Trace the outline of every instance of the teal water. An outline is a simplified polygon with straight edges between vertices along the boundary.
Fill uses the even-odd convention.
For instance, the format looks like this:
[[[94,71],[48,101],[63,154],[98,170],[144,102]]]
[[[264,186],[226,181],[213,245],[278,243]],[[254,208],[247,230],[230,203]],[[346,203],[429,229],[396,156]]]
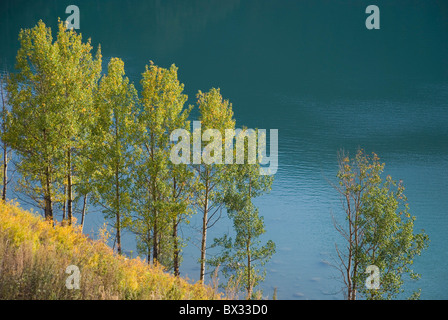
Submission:
[[[91,37],[94,45],[101,44],[105,65],[110,57],[117,56],[124,60],[128,76],[137,84],[149,59],[166,68],[174,62],[179,68],[179,77],[192,104],[197,90],[206,91],[212,87],[220,87],[222,94],[232,102],[238,126],[279,130],[279,167],[271,193],[257,200],[261,213],[265,218],[267,232],[264,238],[273,240],[277,246],[277,252],[267,266],[267,278],[262,286],[265,296],[272,296],[274,287],[278,287],[278,299],[343,299],[338,271],[328,265],[335,257],[334,243],[341,240],[332,225],[331,214],[340,214],[340,201],[327,180],[334,181],[337,170],[336,155],[340,147],[354,153],[359,146],[370,152],[376,152],[386,164],[386,173],[404,181],[411,211],[417,217],[416,228],[425,230],[431,240],[430,248],[415,260],[414,269],[423,276],[417,283],[406,283],[409,288],[421,287],[423,299],[448,299],[448,235],[448,30],[448,3],[444,1],[321,0],[305,1],[230,0],[106,1],[6,1],[0,2],[0,29],[2,33],[0,48],[0,64],[12,70],[18,45],[17,38],[20,28],[31,27],[40,19],[53,27],[59,17],[66,19],[65,8],[74,3],[80,8],[81,31],[84,37]],[[197,280],[199,251],[194,244],[196,235],[193,227],[199,223],[193,220],[192,226],[183,228],[184,235],[192,237],[185,250],[182,274]],[[365,26],[365,9],[370,3],[380,7],[380,30],[367,30]],[[224,220],[210,231],[210,240],[228,230],[231,226]],[[90,213],[87,228],[94,229],[103,223],[99,214]],[[132,236],[127,245],[132,248]]]

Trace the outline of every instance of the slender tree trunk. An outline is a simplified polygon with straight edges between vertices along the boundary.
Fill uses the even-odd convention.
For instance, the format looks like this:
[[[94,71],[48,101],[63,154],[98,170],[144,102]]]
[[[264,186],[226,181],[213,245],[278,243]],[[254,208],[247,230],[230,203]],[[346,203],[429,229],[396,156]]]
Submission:
[[[157,256],[159,257],[161,255],[162,251],[162,241],[164,237],[164,235],[162,231],[161,230],[161,224],[159,223],[158,231],[158,235],[157,252]],[[159,217],[160,219],[160,216]],[[159,221],[160,223],[160,220]],[[158,260],[157,261],[158,263]]]
[[[6,200],[7,182],[7,168],[8,164],[7,153],[7,147],[6,143],[3,143],[3,181],[2,200],[4,201]]]
[[[158,214],[157,210],[153,204],[153,264],[155,264],[158,260],[158,236],[159,238],[158,231]],[[155,197],[153,196],[154,204],[155,202]]]
[[[5,142],[3,142],[3,185],[2,196],[2,200],[6,201],[7,181],[7,166],[8,162],[7,153],[7,146]],[[0,84],[1,88],[2,106],[3,115],[2,124],[2,130],[4,134],[6,130],[6,108],[5,99],[3,91],[3,77],[0,79],[2,80]]]
[[[45,169],[45,188],[46,188],[44,192],[45,212],[45,219],[52,222],[53,220],[52,202],[51,189],[50,170],[48,164]]]
[[[178,226],[178,222],[176,217],[174,217],[173,220],[173,239],[174,247],[173,258],[174,272],[174,276],[178,276],[180,275],[179,266],[179,253],[178,234],[177,236],[178,230],[177,232]]]
[[[178,217],[178,213],[175,213],[173,219],[173,247],[174,245],[173,257],[174,275],[177,276],[181,275],[180,274],[179,269],[179,254],[178,233],[178,222],[179,224]],[[177,200],[176,199],[176,180],[174,177],[173,182],[173,201]]]
[[[153,209],[153,260],[153,264],[156,264],[158,260],[159,249],[159,245],[158,240],[159,240],[158,227],[158,210],[156,205],[158,194],[157,196],[156,179],[156,175],[151,177],[151,189]],[[151,152],[150,156],[152,161],[155,161],[154,156],[155,149],[154,142],[154,136],[152,132],[151,135],[151,141],[152,141],[150,146]]]
[[[146,236],[147,252],[147,261],[148,265],[151,264],[151,247],[152,237],[151,239],[152,226],[151,221],[146,220],[145,222],[146,224],[146,228],[147,232]],[[148,190],[148,204],[151,203],[151,193],[149,189]],[[148,211],[150,211],[150,208],[148,208]],[[148,185],[149,187],[149,183],[148,181]]]
[[[347,299],[350,300],[354,300],[353,297],[353,284],[354,280],[352,276],[352,265],[354,252],[353,245],[353,220],[352,211],[350,203],[350,196],[346,195],[347,208],[347,212],[349,232],[349,248],[347,266],[346,272],[347,280],[347,288],[348,286]]]
[[[202,231],[201,247],[200,268],[200,277],[199,281],[203,282],[204,281],[205,271],[205,266],[206,250],[206,246],[207,226],[207,213],[208,208],[207,207],[207,202],[204,206],[203,220]]]
[[[119,182],[119,176],[118,165],[115,170],[116,186],[116,227],[117,251],[120,256],[122,252],[121,247],[121,235],[120,214],[120,203]]]
[[[348,261],[347,270],[346,268],[347,286],[347,290],[348,288],[347,295],[347,299],[349,300],[353,300],[352,297],[352,287],[351,268],[351,259],[352,261],[351,253],[351,249],[349,249]]]
[[[247,243],[247,249],[246,247],[247,253],[247,266],[248,270],[247,283],[247,299],[250,299],[252,295],[252,283],[251,264],[251,260],[250,241],[250,237]]]
[[[68,224],[71,225],[72,223],[72,214],[73,216],[72,207],[72,201],[73,203],[72,194],[72,185],[71,164],[71,151],[70,146],[67,151],[67,159],[68,163],[67,164],[67,212]]]
[[[360,235],[359,220],[359,215],[361,202],[361,191],[359,191],[355,193],[354,205],[354,213],[355,217],[354,226],[354,242],[355,248],[354,252],[357,253],[359,249],[359,239]],[[354,253],[353,272],[353,279],[357,279],[358,267],[359,263],[358,258]],[[356,300],[357,296],[357,285],[356,281],[353,281],[352,298],[352,300]]]
[[[156,264],[158,257],[158,243],[157,245],[158,237],[157,215],[156,200],[156,176],[151,175],[149,180],[147,180],[149,193],[148,196],[148,205],[152,203],[152,208],[150,207],[148,208],[149,214],[152,210],[152,222],[150,221],[148,225],[148,263],[150,263],[151,251],[151,239],[150,234],[152,230],[152,252],[153,264]],[[151,162],[155,163],[154,154],[155,145],[154,147],[154,134],[151,130],[150,137],[150,146],[146,145],[148,156]]]
[[[62,224],[64,224],[66,220],[66,204],[67,186],[64,180],[64,190],[63,199],[62,216]]]
[[[119,139],[118,120],[116,111],[114,108],[115,132],[115,137],[114,135],[116,152],[115,159],[115,182],[116,204],[115,208],[116,212],[116,230],[117,250],[118,254],[122,255],[121,241],[121,237],[120,204],[120,183],[119,178],[120,162],[118,158],[119,143]]]
[[[202,235],[201,244],[200,270],[200,277],[199,281],[203,283],[204,282],[205,272],[206,249],[206,247],[207,227],[208,211],[208,200],[209,192],[208,179],[206,180],[205,191],[205,197],[203,211]]]
[[[157,212],[155,209],[153,213],[154,214],[153,233],[153,264],[155,264],[157,262],[158,258],[158,233],[157,216]]]
[[[51,190],[51,177],[50,162],[47,154],[44,159],[45,163],[44,174],[45,179],[43,188],[44,190],[44,201],[45,207],[44,212],[45,218],[47,221],[51,221],[53,223],[52,201]],[[46,147],[47,139],[47,133],[46,128],[43,128],[43,142]]]
[[[83,229],[85,217],[87,205],[87,194],[85,194],[83,200],[83,204],[81,218],[81,231],[82,233]]]
[[[151,244],[150,246],[151,241],[151,237],[150,226],[148,225],[147,242],[147,260],[148,266],[151,262]]]
[[[248,241],[246,242],[247,260],[248,275],[247,278],[247,295],[248,293],[247,299],[250,299],[252,295],[252,283],[251,264],[251,252],[250,247],[251,243],[251,239],[250,230],[248,236]],[[249,177],[249,197],[247,198],[251,199],[251,180]],[[251,207],[249,207],[249,217],[251,212]],[[250,229],[250,228],[251,227],[247,228]]]

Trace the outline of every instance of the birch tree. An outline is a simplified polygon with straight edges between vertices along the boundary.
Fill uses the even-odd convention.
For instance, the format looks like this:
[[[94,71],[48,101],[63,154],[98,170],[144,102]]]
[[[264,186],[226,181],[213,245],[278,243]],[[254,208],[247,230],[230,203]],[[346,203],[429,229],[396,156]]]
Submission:
[[[193,165],[198,183],[195,193],[195,203],[202,220],[200,248],[200,274],[199,281],[204,281],[206,266],[207,236],[207,232],[216,222],[220,216],[224,205],[224,199],[227,191],[232,183],[232,179],[230,174],[231,166],[225,163],[225,144],[223,144],[226,129],[230,130],[234,130],[235,126],[235,121],[233,118],[232,104],[227,100],[223,99],[219,89],[212,88],[209,92],[204,93],[199,91],[197,95],[197,103],[200,114],[201,128],[195,128],[200,131],[192,134],[199,140],[192,143],[200,146],[200,150],[193,150]]]
[[[339,182],[336,188],[341,196],[342,205],[345,218],[343,222],[334,219],[336,229],[343,237],[343,247],[336,245],[336,250],[339,261],[338,269],[340,270],[344,284],[344,296],[349,300],[355,300],[360,296],[369,299],[391,299],[404,292],[404,280],[408,275],[410,279],[418,279],[419,275],[410,269],[415,257],[421,254],[428,244],[428,236],[422,231],[418,233],[414,232],[414,222],[416,218],[410,214],[409,209],[402,181],[394,181],[390,176],[382,177],[385,165],[379,161],[379,157],[374,153],[370,156],[359,150],[354,158],[350,159],[346,154],[340,152],[339,161],[339,170],[337,175]],[[378,273],[378,285],[374,287],[366,283],[369,273],[368,266],[376,266]],[[415,298],[419,297],[419,292],[415,291],[410,297]]]
[[[129,226],[132,208],[133,169],[138,157],[138,150],[133,146],[139,135],[139,128],[135,121],[138,112],[137,93],[133,85],[125,75],[124,62],[118,58],[113,58],[109,61],[107,74],[101,80],[96,100],[96,112],[98,113],[95,137],[96,141],[91,158],[95,159],[93,164],[96,168],[93,174],[92,181],[94,186],[93,199],[94,203],[102,206],[105,217],[113,221],[113,226],[116,232],[116,246],[118,254],[122,254],[121,235],[123,229]]]
[[[78,114],[73,108],[77,102],[88,110],[83,102],[91,98],[88,86],[94,82],[93,77],[89,79],[85,75],[99,73],[101,62],[92,58],[90,42],[83,44],[80,37],[64,28],[62,22],[59,23],[58,40],[53,42],[52,32],[41,20],[34,28],[21,30],[19,36],[20,46],[16,58],[17,73],[12,73],[8,81],[7,90],[11,110],[7,118],[4,138],[8,145],[15,150],[18,158],[17,171],[22,175],[18,182],[19,189],[24,192],[42,208],[46,219],[52,221],[54,204],[64,200],[65,196],[62,191],[68,171],[67,154],[67,146],[76,144],[76,131]]]
[[[82,43],[82,36],[71,30],[66,30],[64,24],[60,21],[57,42],[60,59],[60,102],[66,116],[64,130],[60,133],[65,143],[64,152],[65,175],[64,184],[63,208],[66,208],[66,219],[71,225],[74,208],[74,200],[77,194],[84,196],[84,201],[86,195],[82,194],[83,188],[81,188],[84,179],[88,179],[84,166],[85,162],[83,159],[88,151],[88,138],[90,125],[95,117],[93,106],[94,97],[97,90],[97,85],[101,72],[101,54],[99,49],[94,59],[91,52],[90,38],[86,43]],[[82,209],[85,211],[85,201]]]
[[[175,129],[186,127],[190,108],[183,108],[188,97],[183,93],[184,85],[179,82],[177,74],[177,68],[174,64],[168,69],[156,65],[151,61],[142,74],[141,111],[138,116],[138,122],[143,129],[143,134],[138,138],[138,143],[142,156],[136,171],[136,191],[138,207],[133,228],[138,237],[140,250],[145,252],[148,258],[148,262],[160,263],[168,267],[174,266],[175,271],[178,275],[179,255],[179,246],[177,232],[180,216],[187,212],[187,206],[183,203],[188,200],[186,167],[174,167],[170,161],[170,151],[172,144],[170,140],[170,133]]]
[[[275,252],[275,243],[269,239],[264,245],[259,238],[266,232],[263,217],[259,215],[259,211],[252,200],[270,191],[273,181],[273,176],[260,175],[260,163],[250,163],[248,150],[249,138],[246,146],[242,137],[244,145],[239,147],[244,149],[244,163],[231,165],[229,174],[234,179],[225,197],[225,203],[228,215],[233,224],[233,238],[227,234],[219,238],[215,238],[212,247],[221,248],[220,252],[210,260],[210,264],[216,268],[219,268],[227,279],[226,289],[237,292],[245,291],[247,300],[255,296],[253,289],[265,279],[265,271],[263,267]],[[246,130],[242,130],[239,135],[246,136]],[[255,138],[258,133],[254,132]]]
[[[16,153],[18,160],[16,167],[21,176],[18,182],[19,190],[25,193],[43,209],[45,218],[52,221],[54,205],[68,200],[68,210],[70,218],[72,213],[72,184],[73,152],[81,143],[84,119],[88,118],[95,83],[101,70],[101,55],[98,49],[96,59],[92,57],[90,40],[83,44],[81,36],[70,30],[66,30],[63,23],[59,21],[57,38],[54,42],[51,30],[40,20],[34,28],[21,30],[19,36],[20,46],[16,58],[17,73],[12,73],[8,81],[7,90],[11,110],[7,118],[4,137],[6,142]],[[66,198],[66,190],[70,196]]]

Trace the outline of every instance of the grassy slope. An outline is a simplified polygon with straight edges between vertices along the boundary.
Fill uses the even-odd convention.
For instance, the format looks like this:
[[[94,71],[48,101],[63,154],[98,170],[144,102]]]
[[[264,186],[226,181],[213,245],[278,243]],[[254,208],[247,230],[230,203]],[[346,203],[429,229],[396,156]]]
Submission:
[[[186,280],[169,275],[160,268],[150,266],[140,259],[128,259],[113,253],[112,249],[106,245],[104,241],[93,241],[71,227],[57,226],[53,227],[39,216],[19,208],[17,204],[0,201],[0,299],[215,299],[220,297],[211,288],[205,287],[200,284],[190,284]],[[80,289],[67,289],[66,281],[69,276],[65,272],[68,265],[76,265],[80,271]]]

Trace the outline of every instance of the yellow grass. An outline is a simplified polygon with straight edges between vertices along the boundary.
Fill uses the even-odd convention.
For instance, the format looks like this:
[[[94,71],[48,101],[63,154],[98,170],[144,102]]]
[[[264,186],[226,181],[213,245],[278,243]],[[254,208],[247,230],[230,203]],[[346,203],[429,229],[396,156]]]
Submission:
[[[175,277],[167,273],[160,267],[150,266],[139,258],[127,259],[114,253],[110,247],[103,241],[99,240],[93,241],[84,235],[76,228],[68,226],[53,226],[41,217],[19,208],[18,203],[6,203],[0,200],[0,299],[216,299],[221,298],[214,290],[199,283],[192,284],[184,279]],[[80,271],[79,289],[68,289],[65,282],[70,275],[64,272],[69,265],[76,265]]]

